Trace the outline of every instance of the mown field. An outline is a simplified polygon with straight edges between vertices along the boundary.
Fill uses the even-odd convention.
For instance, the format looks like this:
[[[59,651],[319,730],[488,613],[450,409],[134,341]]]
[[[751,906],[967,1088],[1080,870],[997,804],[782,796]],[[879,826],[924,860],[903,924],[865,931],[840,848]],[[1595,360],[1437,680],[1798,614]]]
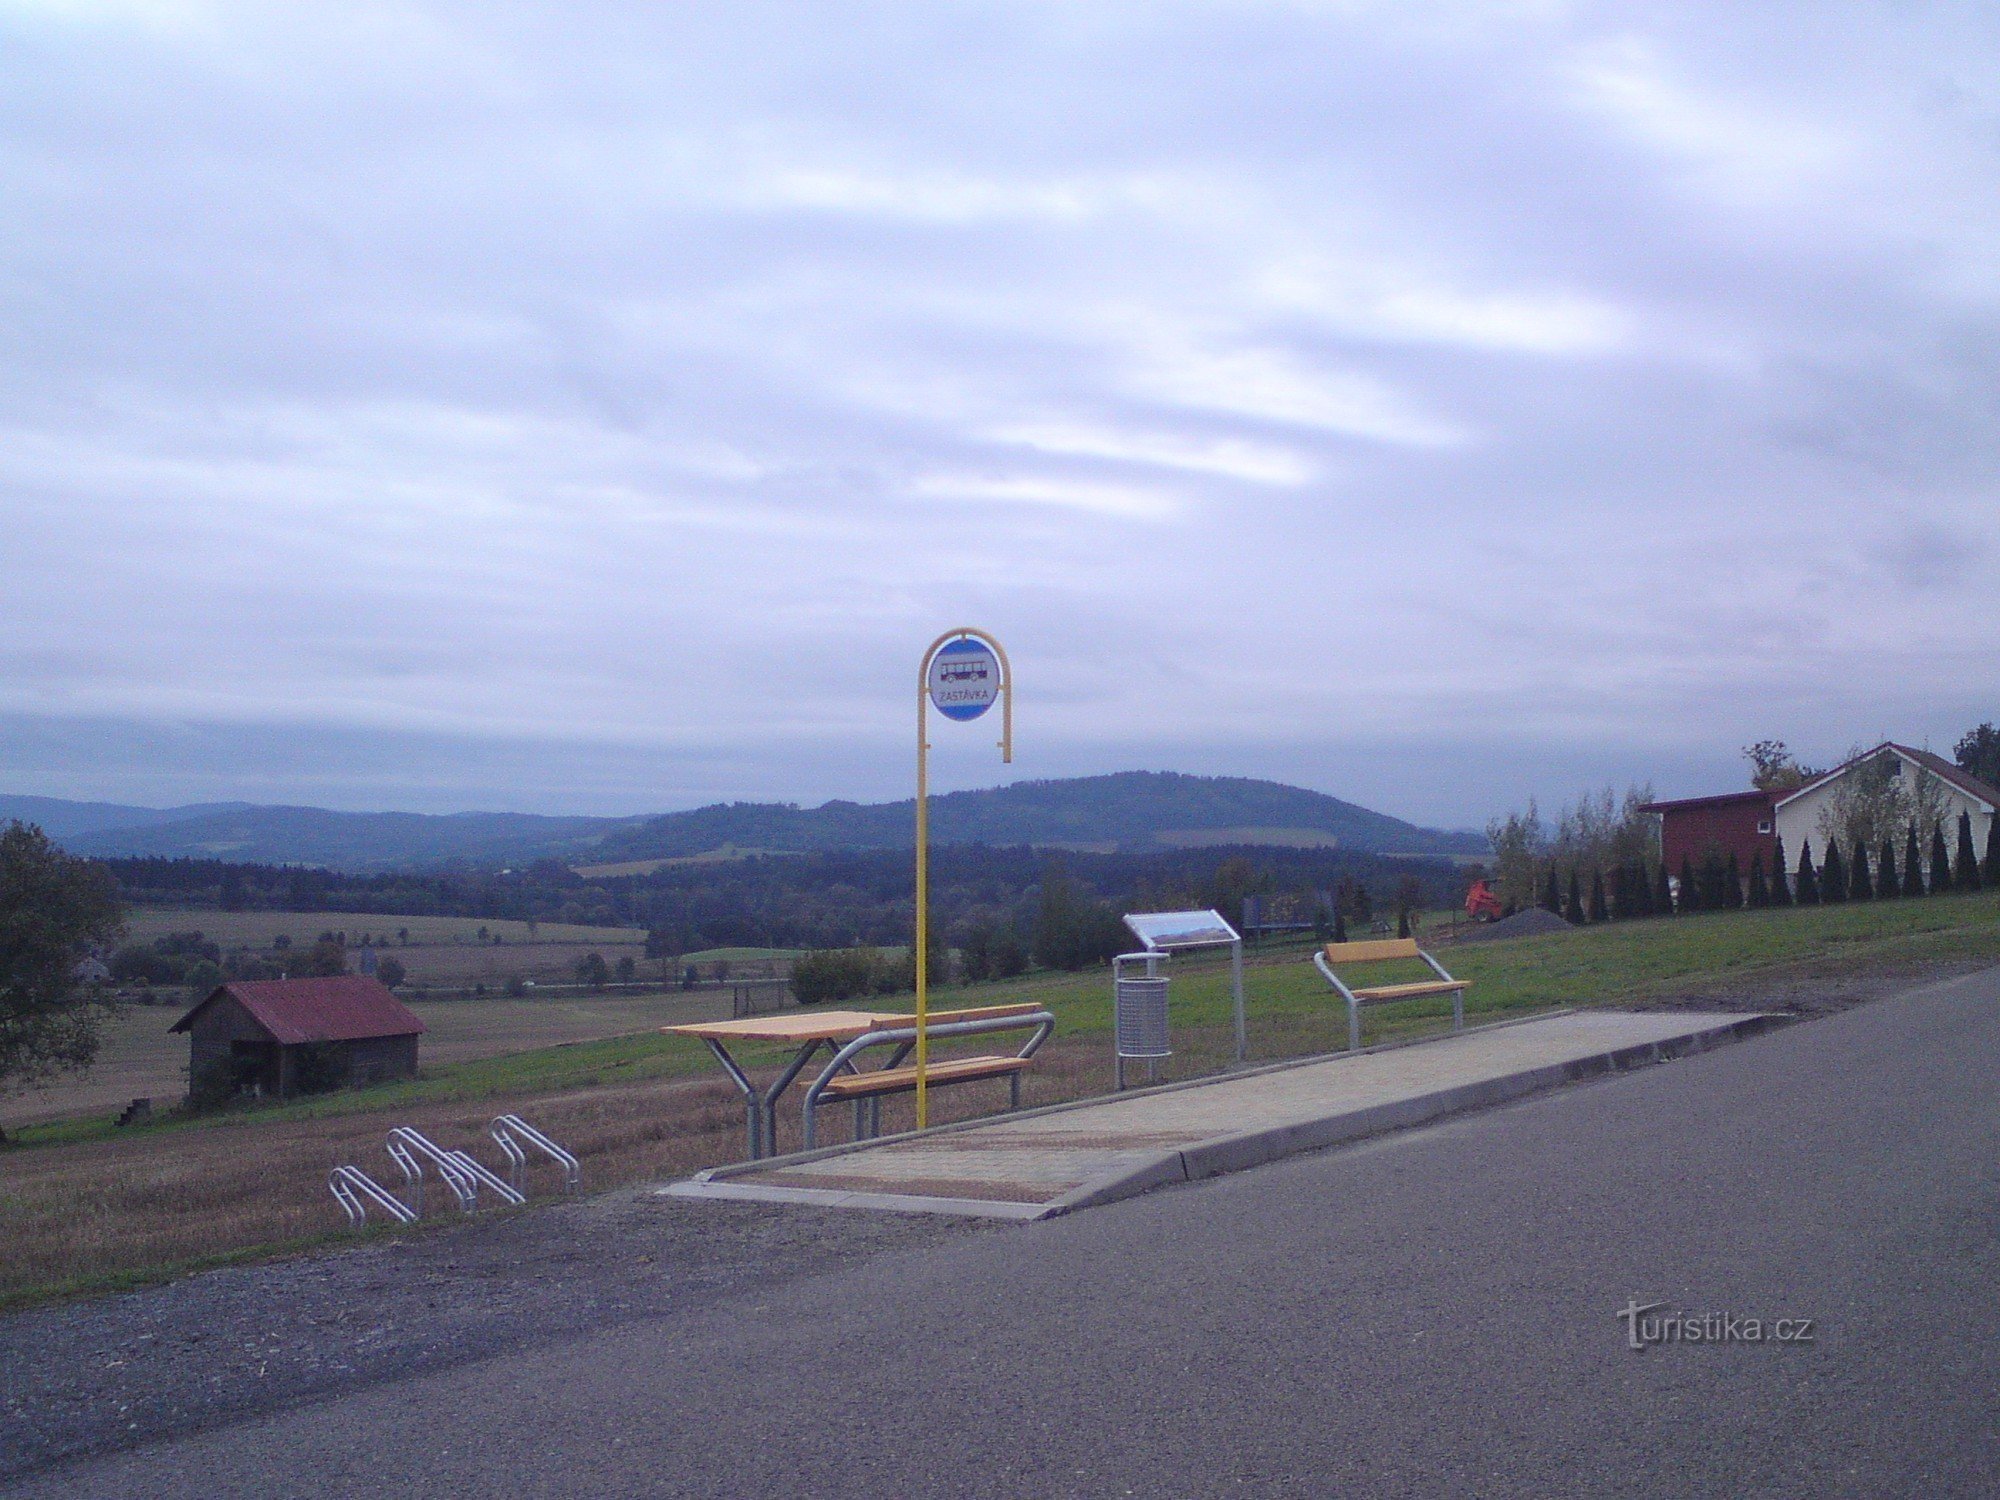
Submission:
[[[399,932],[406,932],[409,947],[477,946],[497,935],[506,945],[532,942],[643,945],[647,936],[643,929],[453,917],[276,911],[225,912],[207,908],[131,907],[127,922],[131,941],[146,941],[172,933],[198,931],[225,948],[269,949],[280,935],[296,946],[308,947],[324,931],[346,932],[350,947],[359,947],[365,935],[382,948],[400,947]]]
[[[493,1159],[482,1125],[502,1109],[522,1112],[580,1154],[591,1189],[670,1177],[741,1156],[741,1105],[700,1044],[645,1033],[452,1063],[431,1056],[421,1080],[199,1121],[171,1121],[118,1133],[101,1122],[30,1127],[0,1157],[0,1304],[132,1282],[186,1268],[339,1240],[341,1221],[325,1188],[325,1171],[346,1160],[385,1173],[384,1132],[406,1122]],[[1454,972],[1475,982],[1467,1006],[1475,1022],[1565,1005],[1719,1004],[1817,1011],[1820,998],[1860,982],[1871,995],[1948,968],[2000,964],[2000,896],[1987,894],[1868,905],[1666,919],[1445,949]],[[1031,1105],[1102,1093],[1111,1085],[1109,975],[1047,975],[939,993],[937,1006],[1034,998],[1058,1013],[1059,1033],[1026,1081]],[[1344,1040],[1344,1021],[1300,946],[1260,951],[1248,969],[1251,1051],[1259,1059],[1331,1050]],[[1173,1004],[1176,1050],[1168,1076],[1187,1077],[1227,1065],[1229,1011],[1226,964],[1213,960],[1177,964]],[[1367,1041],[1409,1036],[1440,1027],[1449,1011],[1433,1001],[1369,1011]],[[936,1100],[942,1120],[993,1109],[998,1087],[946,1090]],[[824,1116],[829,1138],[839,1139],[843,1110]],[[784,1111],[780,1128],[796,1140],[796,1112]],[[907,1101],[884,1122],[906,1123]]]
[[[476,1059],[637,1033],[652,1036],[659,1026],[729,1015],[731,1000],[727,988],[689,991],[580,993],[519,999],[496,995],[470,1000],[407,1002],[428,1028],[420,1046],[426,1067],[444,1067]],[[175,1105],[186,1092],[189,1045],[186,1037],[168,1032],[182,1006],[123,1007],[106,1030],[98,1061],[88,1074],[0,1100],[0,1126],[15,1133],[25,1126],[70,1118],[108,1119],[134,1098],[151,1097],[157,1110]]]

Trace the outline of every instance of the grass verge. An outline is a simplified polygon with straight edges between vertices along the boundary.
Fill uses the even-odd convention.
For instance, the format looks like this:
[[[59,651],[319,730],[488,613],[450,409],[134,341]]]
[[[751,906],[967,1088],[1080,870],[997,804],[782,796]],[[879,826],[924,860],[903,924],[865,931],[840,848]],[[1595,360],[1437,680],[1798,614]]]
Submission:
[[[519,1110],[579,1154],[593,1190],[673,1176],[741,1158],[743,1117],[739,1099],[700,1044],[655,1034],[549,1047],[435,1068],[416,1081],[201,1119],[172,1118],[118,1132],[101,1119],[25,1127],[0,1158],[0,1306],[110,1288],[348,1238],[324,1185],[330,1167],[351,1161],[393,1182],[381,1144],[391,1125],[414,1124],[447,1145],[477,1148],[494,1113]],[[1818,1009],[1816,998],[1859,975],[1898,976],[1938,966],[2000,964],[2000,895],[1989,893],[1879,904],[1663,919],[1441,950],[1453,972],[1474,982],[1467,1008],[1474,1019],[1496,1019],[1562,1005],[1645,1006],[1714,999],[1744,1008]],[[1110,984],[1102,972],[1043,976],[939,992],[936,1007],[1032,998],[1058,1014],[1058,1035],[1027,1079],[1026,1103],[1041,1105],[1103,1093],[1110,1087]],[[1246,972],[1252,1057],[1261,1060],[1332,1050],[1344,1044],[1345,1020],[1299,943],[1258,950]],[[1215,957],[1174,963],[1175,1053],[1167,1077],[1196,1077],[1229,1064],[1230,1013],[1227,962]],[[1366,1041],[1400,1038],[1438,1027],[1449,1005],[1423,1000],[1368,1011]],[[937,1097],[940,1120],[990,1111],[989,1090],[967,1087]],[[830,1110],[822,1122],[837,1140],[844,1111]],[[771,1050],[748,1059],[769,1068],[779,1056]],[[885,1126],[907,1123],[891,1107]]]

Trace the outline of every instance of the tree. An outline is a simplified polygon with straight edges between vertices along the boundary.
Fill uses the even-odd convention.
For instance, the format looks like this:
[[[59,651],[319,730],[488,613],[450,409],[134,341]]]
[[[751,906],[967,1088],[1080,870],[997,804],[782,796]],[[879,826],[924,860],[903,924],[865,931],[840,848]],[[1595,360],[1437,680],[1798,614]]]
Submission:
[[[610,976],[609,966],[601,954],[593,951],[578,959],[575,965],[575,971],[578,982],[592,989],[602,989],[608,983]]]
[[[1818,876],[1813,863],[1810,838],[1802,840],[1800,856],[1795,878],[1795,903],[1804,906],[1820,904]]]
[[[1728,854],[1723,885],[1723,906],[1728,909],[1739,909],[1744,905],[1743,882],[1737,853],[1733,849]]]
[[[1540,819],[1536,802],[1531,797],[1525,814],[1511,813],[1505,820],[1495,819],[1488,822],[1486,833],[1494,852],[1493,889],[1504,906],[1524,907],[1534,903],[1536,885],[1535,870],[1545,856],[1547,837]]]
[[[1584,925],[1588,918],[1581,896],[1579,871],[1572,866],[1569,877],[1566,903],[1562,915],[1574,925]]]
[[[1987,888],[1992,889],[2000,888],[2000,812],[1989,818],[1982,874]]]
[[[345,943],[331,933],[321,936],[312,947],[287,966],[292,977],[334,977],[348,973]]]
[[[1753,851],[1749,879],[1748,904],[1751,909],[1764,909],[1770,904],[1762,850]]]
[[[1684,913],[1690,913],[1701,909],[1701,902],[1691,858],[1684,853],[1679,874],[1678,909]]]
[[[1850,899],[1856,901],[1870,901],[1874,894],[1869,865],[1867,846],[1865,842],[1857,840],[1854,845],[1851,865],[1849,869],[1848,892]]]
[[[1907,826],[1902,873],[1902,887],[1905,895],[1914,897],[1926,894],[1921,850],[1917,826],[1913,820]]]
[[[1792,905],[1792,893],[1788,885],[1782,837],[1774,837],[1771,868],[1770,904],[1779,907]]]
[[[90,862],[70,856],[52,844],[38,827],[13,821],[0,834],[0,1088],[18,1087],[62,1072],[87,1068],[96,1055],[101,1026],[110,1011],[100,990],[76,978],[78,966],[95,950],[114,942],[122,930],[123,915],[111,877]]]
[[[1656,914],[1670,916],[1676,914],[1668,871],[1664,859],[1657,865],[1652,905]]]
[[[1955,746],[1955,758],[1959,768],[1991,785],[2000,786],[2000,731],[1991,722],[1983,722],[1960,739]]]
[[[1345,917],[1345,912],[1336,904],[1331,941],[1335,943],[1344,943],[1349,940]]]
[[[1607,901],[1604,882],[1601,870],[1597,870],[1593,872],[1589,901],[1589,920],[1594,924],[1610,921],[1610,913]]]
[[[1979,865],[1975,852],[1969,811],[1961,811],[1958,825],[1954,883],[1959,891],[1970,892],[1980,889],[1981,881]]]
[[[1900,880],[1896,866],[1894,840],[1886,837],[1880,847],[1876,877],[1876,894],[1878,899],[1889,900],[1898,899],[1902,893]]]
[[[1820,896],[1823,903],[1836,904],[1846,902],[1849,893],[1848,878],[1838,843],[1829,845],[1820,874]]]
[[[614,967],[617,980],[621,983],[630,984],[635,980],[637,964],[632,955],[624,954],[619,957]]]
[[[1929,888],[1932,895],[1946,894],[1952,888],[1952,873],[1941,821],[1932,824],[1931,864]]]
[[[1782,740],[1761,740],[1744,748],[1742,754],[1752,762],[1752,786],[1758,790],[1785,792],[1795,790],[1819,773],[1800,765]]]
[[[1548,867],[1540,904],[1545,910],[1557,915],[1562,915],[1562,905],[1558,873],[1555,865],[1552,861]]]
[[[1872,848],[1913,819],[1924,824],[1946,814],[1944,782],[1925,767],[1907,761],[1891,748],[1870,756],[1857,746],[1847,767],[1827,793],[1817,829],[1825,845],[1851,849],[1858,840]]]
[[[408,974],[405,966],[400,960],[393,958],[384,958],[378,962],[376,977],[381,984],[392,990],[397,989],[405,980]]]
[[[204,998],[223,982],[224,976],[221,966],[209,959],[202,958],[190,965],[182,975],[182,983],[187,987],[189,1002],[197,1002]]]

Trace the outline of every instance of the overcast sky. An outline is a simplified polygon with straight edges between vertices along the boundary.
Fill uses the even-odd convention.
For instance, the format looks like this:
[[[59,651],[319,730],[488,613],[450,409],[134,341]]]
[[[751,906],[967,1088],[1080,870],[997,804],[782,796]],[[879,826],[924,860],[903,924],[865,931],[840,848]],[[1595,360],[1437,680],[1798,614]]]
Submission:
[[[985,723],[936,730],[941,785],[1136,768],[1276,776],[1423,821],[1472,826],[1524,799],[1650,777],[1664,794],[1735,788],[1745,741],[1775,734],[1817,760],[1886,736],[1942,749],[2000,705],[2000,7],[1984,4],[1235,3],[1128,5],[271,4],[0,2],[0,790],[157,803],[232,798],[370,808],[632,812],[711,801],[908,796],[918,653],[944,627],[977,623],[1002,637],[1019,673],[1017,764],[1002,769]]]

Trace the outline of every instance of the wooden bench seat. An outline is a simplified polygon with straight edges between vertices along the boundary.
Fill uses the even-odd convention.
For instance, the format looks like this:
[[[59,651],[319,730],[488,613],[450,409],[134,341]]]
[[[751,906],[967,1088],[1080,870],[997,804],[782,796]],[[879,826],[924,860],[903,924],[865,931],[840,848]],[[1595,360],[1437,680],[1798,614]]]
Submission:
[[[1470,988],[1470,981],[1447,981],[1416,982],[1356,989],[1351,992],[1358,1001],[1391,1001],[1464,990]]]
[[[918,1040],[914,1015],[883,1016],[878,1027],[845,1043],[807,1089],[803,1107],[804,1140],[808,1150],[816,1144],[815,1111],[826,1103],[848,1102],[854,1110],[854,1139],[858,1141],[880,1132],[882,1098],[917,1090],[918,1066],[906,1061]],[[1019,1054],[932,1058],[923,1070],[926,1089],[1004,1077],[1009,1083],[1009,1108],[1020,1108],[1022,1075],[1031,1067],[1035,1053],[1054,1029],[1054,1015],[1032,1001],[929,1013],[925,1024],[933,1042],[1003,1031],[1032,1031]],[[861,1071],[855,1059],[876,1046],[893,1049],[883,1068]]]
[[[1463,992],[1470,988],[1470,982],[1456,980],[1412,938],[1330,943],[1313,955],[1313,963],[1346,1002],[1349,1010],[1349,1050],[1360,1048],[1360,1007],[1367,1003],[1390,1003],[1436,995],[1451,995],[1454,1030],[1463,1028]],[[1336,966],[1418,960],[1427,965],[1435,977],[1420,981],[1351,988],[1337,971]]]
[[[910,1065],[838,1075],[821,1088],[821,1096],[832,1099],[844,1099],[915,1091],[917,1068]],[[1016,1074],[1032,1066],[1032,1058],[996,1055],[959,1058],[931,1062],[926,1069],[928,1086]]]

